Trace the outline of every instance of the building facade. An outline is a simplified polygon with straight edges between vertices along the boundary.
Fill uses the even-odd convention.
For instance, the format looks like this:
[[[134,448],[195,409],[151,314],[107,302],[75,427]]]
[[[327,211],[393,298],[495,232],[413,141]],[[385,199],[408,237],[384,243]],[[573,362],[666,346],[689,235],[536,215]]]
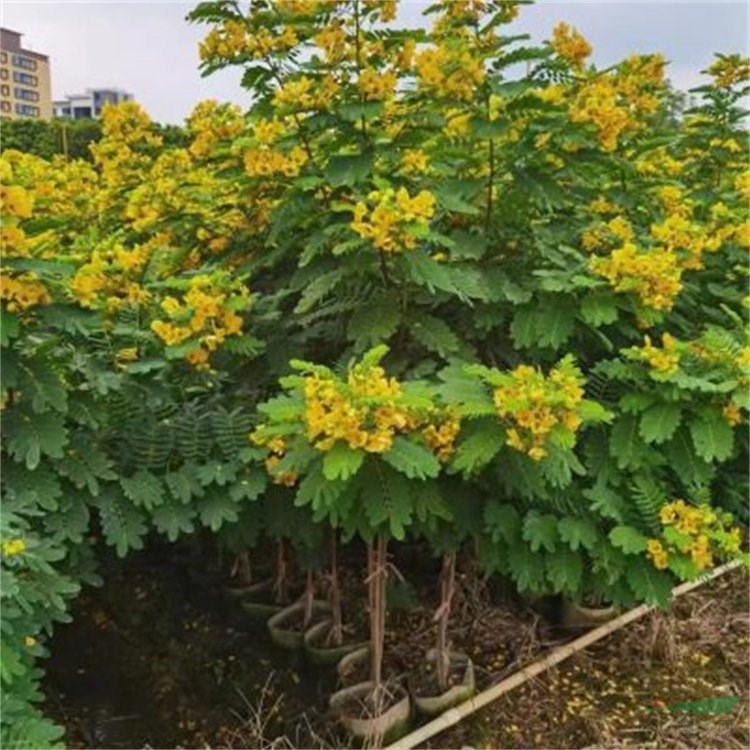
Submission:
[[[48,56],[23,48],[21,42],[22,34],[5,28],[0,28],[0,117],[12,119],[23,118],[37,118],[48,119],[52,117],[50,65]]]
[[[133,100],[133,95],[119,89],[87,89],[85,94],[69,95],[64,99],[55,101],[53,107],[55,117],[62,117],[74,119],[97,118],[101,115],[102,107],[108,103],[116,103]]]

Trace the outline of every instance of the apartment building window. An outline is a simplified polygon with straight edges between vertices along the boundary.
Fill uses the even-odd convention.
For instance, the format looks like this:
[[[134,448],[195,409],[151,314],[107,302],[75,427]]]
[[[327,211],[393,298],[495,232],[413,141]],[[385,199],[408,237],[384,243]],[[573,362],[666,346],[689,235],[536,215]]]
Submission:
[[[10,95],[10,87],[6,84],[4,84],[0,86],[0,95],[5,96],[7,96],[6,97]]]
[[[0,69],[0,78],[2,78],[2,80],[6,80],[8,77],[8,70],[6,69]]]
[[[15,98],[18,99],[35,102],[39,101],[39,96],[38,92],[32,90],[19,87],[15,87],[14,92]]]
[[[1,52],[0,55],[0,63],[4,63],[3,64],[7,63],[8,58],[6,52]]]
[[[36,86],[38,83],[38,77],[24,72],[14,71],[13,74],[13,78],[14,82],[19,83]]]
[[[37,70],[37,61],[20,55],[13,55],[13,64],[18,67],[25,68],[31,70]]]
[[[0,102],[0,111],[5,112],[10,112],[11,110],[10,102],[8,101],[4,101]]]
[[[40,113],[39,107],[32,106],[24,104],[18,104],[18,102],[15,106],[15,110],[18,115],[29,117],[38,117]]]

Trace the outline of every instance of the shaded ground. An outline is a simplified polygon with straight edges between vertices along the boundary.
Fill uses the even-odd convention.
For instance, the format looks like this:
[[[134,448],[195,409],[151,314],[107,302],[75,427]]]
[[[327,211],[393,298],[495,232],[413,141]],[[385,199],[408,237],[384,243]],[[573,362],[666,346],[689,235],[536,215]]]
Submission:
[[[677,600],[670,615],[653,614],[621,630],[529,682],[432,741],[428,747],[521,748],[750,748],[748,649],[750,631],[747,571],[737,570],[715,580]],[[730,695],[741,696],[732,713],[711,715],[652,709],[656,701],[671,704]]]
[[[105,562],[105,587],[86,592],[76,603],[73,623],[56,630],[46,683],[47,710],[67,727],[67,747],[125,748],[156,747],[299,748],[352,747],[327,716],[327,697],[335,687],[333,669],[309,667],[301,656],[273,647],[263,625],[250,622],[237,603],[221,596],[222,580],[214,556],[187,545],[172,545]],[[657,615],[632,625],[517,690],[433,741],[429,747],[524,748],[640,747],[748,747],[748,617],[747,574],[737,571],[680,600],[668,618]],[[454,648],[470,654],[476,663],[479,690],[503,678],[575,635],[557,628],[555,601],[540,613],[527,607],[507,588],[488,589],[468,568],[466,560],[462,563],[450,634]],[[395,563],[411,582],[391,586],[386,672],[403,678],[420,665],[434,638],[433,610],[438,563],[416,549],[405,548]],[[730,715],[711,716],[661,713],[647,710],[657,698],[669,703],[731,694],[743,696],[742,705]],[[342,562],[343,588],[356,631],[365,627],[366,615],[362,584],[364,557],[356,547],[347,551]]]
[[[156,550],[131,555],[125,562],[105,562],[105,587],[86,591],[75,604],[72,623],[56,629],[46,676],[47,711],[65,726],[67,747],[122,748],[159,747],[239,747],[245,742],[236,736],[239,726],[249,733],[252,718],[266,736],[296,736],[302,747],[313,741],[316,723],[305,718],[322,710],[331,687],[332,675],[312,670],[297,653],[281,651],[272,645],[265,629],[244,617],[237,603],[223,599],[220,576],[204,563],[199,570],[188,566],[182,550]]]

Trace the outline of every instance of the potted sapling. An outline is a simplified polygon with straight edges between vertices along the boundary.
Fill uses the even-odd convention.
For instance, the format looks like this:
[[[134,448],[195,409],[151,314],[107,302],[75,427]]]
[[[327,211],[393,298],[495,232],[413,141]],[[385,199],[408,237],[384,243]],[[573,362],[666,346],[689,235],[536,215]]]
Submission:
[[[369,642],[345,642],[345,637],[342,614],[341,592],[338,571],[338,541],[337,530],[331,526],[330,531],[329,548],[328,602],[330,607],[330,615],[308,628],[304,635],[304,649],[309,660],[314,663],[321,664],[334,664],[339,662],[345,655],[357,651],[369,653]]]
[[[457,555],[463,540],[474,536],[482,525],[481,502],[477,501],[476,488],[451,478],[447,478],[434,488],[435,497],[441,499],[441,503],[433,503],[433,513],[425,519],[421,530],[433,550],[442,552],[439,579],[440,598],[434,617],[435,626],[435,645],[426,654],[423,668],[411,676],[410,685],[416,709],[427,717],[437,715],[471,697],[476,689],[474,665],[469,656],[453,649],[449,636],[450,618],[457,586],[456,569]],[[444,454],[445,461],[450,457]]]
[[[310,544],[312,535],[316,537],[315,541],[320,542],[320,525],[311,524],[304,530],[306,538],[304,543],[300,542],[296,548],[297,561],[305,571],[305,589],[300,599],[270,617],[267,624],[272,640],[279,646],[289,649],[302,648],[304,636],[307,630],[330,613],[331,608],[327,601],[316,598],[316,573],[321,567],[321,544]]]
[[[283,394],[259,406],[267,421],[258,428],[259,442],[267,444],[274,436],[283,439],[287,461],[300,467],[300,479],[294,504],[311,510],[314,520],[325,518],[348,538],[359,535],[368,547],[368,572],[367,579],[370,646],[362,658],[369,662],[369,679],[336,692],[329,701],[333,712],[352,734],[370,743],[394,738],[406,729],[410,716],[410,699],[397,675],[388,674],[384,651],[386,619],[386,582],[389,566],[387,556],[388,539],[403,540],[426,479],[438,477],[441,467],[431,444],[432,415],[438,413],[436,389],[423,381],[400,382],[388,376],[380,363],[389,350],[382,345],[367,352],[343,374],[313,363],[292,361],[291,366],[300,373],[281,379]]]

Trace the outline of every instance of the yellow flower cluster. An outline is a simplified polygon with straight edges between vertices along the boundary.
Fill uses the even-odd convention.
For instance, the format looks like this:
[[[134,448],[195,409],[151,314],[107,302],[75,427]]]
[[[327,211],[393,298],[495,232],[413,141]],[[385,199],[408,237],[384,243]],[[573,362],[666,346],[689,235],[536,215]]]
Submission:
[[[403,154],[401,160],[401,171],[407,174],[419,174],[427,172],[429,168],[429,159],[426,153],[418,149],[407,149]]]
[[[313,37],[314,43],[323,50],[325,60],[330,64],[335,64],[349,57],[351,54],[347,44],[347,34],[343,27],[343,20],[335,18],[325,27]]]
[[[43,283],[39,281],[36,275],[32,272],[22,273],[14,277],[9,277],[4,270],[0,275],[0,299],[5,300],[8,312],[22,311],[35,306],[50,304],[52,300],[51,296]]]
[[[572,105],[570,116],[573,122],[591,123],[597,131],[599,142],[604,151],[613,151],[617,148],[618,140],[623,133],[632,123],[631,115],[628,109],[618,103],[618,92],[612,78],[607,76],[601,76],[584,86]]]
[[[725,405],[722,410],[722,414],[727,423],[731,426],[736,426],[742,422],[742,416],[739,406],[731,401]]]
[[[333,75],[326,75],[321,80],[303,76],[287,81],[276,90],[273,99],[274,107],[285,108],[296,111],[307,111],[315,109],[325,109],[331,105],[340,87]]]
[[[245,151],[244,160],[245,172],[252,177],[280,175],[291,177],[298,175],[301,169],[307,161],[307,154],[302,146],[294,146],[288,154],[267,147]]]
[[[653,370],[662,375],[670,375],[677,371],[679,367],[681,354],[677,349],[677,340],[673,338],[670,334],[666,332],[662,334],[662,348],[657,347],[652,344],[651,338],[647,335],[644,338],[644,345],[641,349],[637,350],[637,357],[642,360],[648,363]]]
[[[635,168],[639,175],[650,177],[660,177],[664,175],[675,176],[681,174],[684,170],[685,166],[684,162],[674,158],[670,155],[664,147],[660,147],[649,152],[639,157],[635,162]]]
[[[668,565],[668,554],[661,541],[654,539],[649,539],[646,546],[647,554],[657,569],[665,569]]]
[[[565,23],[559,23],[554,27],[551,45],[555,52],[569,62],[574,68],[579,69],[583,66],[583,62],[591,54],[592,50],[591,46],[585,38],[574,28]]]
[[[679,536],[671,535],[669,541],[650,539],[647,543],[647,555],[658,569],[666,568],[671,556],[687,554],[699,571],[713,566],[715,554],[736,554],[740,550],[741,535],[739,527],[731,527],[731,516],[727,514],[719,516],[709,505],[691,506],[678,499],[662,507],[659,518],[664,528],[673,528]]]
[[[660,55],[634,56],[624,63],[619,70],[606,74],[598,73],[589,77],[579,88],[570,105],[570,117],[573,122],[590,123],[596,131],[601,148],[606,151],[615,151],[621,137],[628,133],[635,132],[644,127],[643,116],[654,112],[658,108],[659,100],[655,93],[663,87],[663,71],[665,63]]]
[[[444,132],[449,138],[454,139],[464,138],[469,134],[470,130],[471,113],[462,111],[455,109],[449,109],[446,113],[446,120],[444,128]]]
[[[182,302],[171,296],[165,297],[161,303],[161,310],[167,314],[169,320],[155,319],[151,324],[151,328],[162,341],[169,346],[181,344],[189,339],[197,337],[200,346],[185,356],[191,364],[201,369],[207,367],[209,353],[217,349],[227,337],[242,335],[243,318],[234,311],[238,307],[246,306],[248,294],[245,286],[240,286],[238,292],[230,297],[227,292],[219,290],[209,277],[201,275],[192,279]]]
[[[677,255],[681,260],[681,267],[686,270],[700,270],[703,266],[702,255],[704,250],[718,250],[721,240],[718,236],[713,237],[711,242],[707,242],[703,227],[691,221],[682,214],[676,212],[669,215],[661,222],[651,225],[650,234],[661,246],[664,252]]]
[[[362,70],[357,83],[359,90],[366,100],[373,100],[378,101],[393,97],[398,79],[396,72],[392,70],[378,70],[369,67]]]
[[[98,196],[101,209],[118,204],[117,197],[124,186],[143,183],[143,170],[147,168],[151,160],[150,151],[162,146],[162,138],[154,132],[154,127],[146,113],[136,102],[128,101],[116,105],[106,104],[102,112],[102,140],[89,146],[96,166],[100,169],[102,182],[109,190],[102,190]]]
[[[0,186],[0,210],[4,217],[14,217],[20,219],[28,218],[32,215],[33,203],[33,195],[26,189],[18,185],[8,185],[4,184]]]
[[[245,23],[232,19],[226,19],[221,26],[211,30],[199,46],[199,55],[201,60],[208,61],[218,58],[231,58],[247,55],[257,59],[263,58],[273,54],[285,53],[297,45],[299,40],[293,27],[284,25],[280,33],[276,34],[265,28],[256,29],[251,31]]]
[[[193,138],[188,150],[194,158],[201,159],[211,155],[216,145],[240,135],[244,130],[245,126],[240,108],[235,105],[227,104],[220,104],[212,99],[200,103],[196,106],[187,121],[187,127]]]
[[[277,11],[283,14],[291,16],[300,15],[310,15],[316,12],[326,12],[334,8],[342,0],[273,0],[273,5]]]
[[[431,422],[422,431],[422,435],[426,443],[441,462],[447,462],[453,454],[455,441],[460,429],[460,420],[456,413],[448,409],[441,420],[439,415],[433,416]]]
[[[738,83],[742,83],[750,80],[750,58],[744,58],[737,54],[722,56],[709,67],[708,71],[713,77],[718,86],[724,88],[730,88]]]
[[[440,96],[470,101],[474,99],[477,89],[484,81],[486,72],[481,58],[474,56],[466,45],[440,46],[429,47],[417,53],[415,57],[415,66],[419,84],[426,92]]]
[[[386,23],[395,19],[397,12],[397,0],[363,0],[363,7],[366,12],[371,13],[375,13],[381,22]]]
[[[269,453],[264,462],[266,470],[274,483],[288,487],[292,487],[297,483],[298,475],[292,471],[279,471],[278,466],[286,454],[287,447],[284,438],[277,436],[268,436],[261,430],[257,430],[250,435],[251,441],[257,445],[266,447]]]
[[[682,266],[675,254],[661,250],[641,251],[631,242],[625,242],[621,247],[615,250],[608,257],[594,257],[589,260],[589,267],[594,273],[607,279],[614,290],[620,292],[632,292],[637,294],[643,304],[656,310],[670,310],[682,287]]]
[[[254,138],[259,145],[270,146],[274,144],[286,131],[286,127],[284,123],[277,119],[259,119],[254,122],[252,126]]]
[[[360,449],[373,453],[381,453],[390,450],[394,437],[398,432],[407,430],[412,423],[406,410],[397,404],[401,393],[401,386],[395,379],[387,377],[382,367],[377,366],[368,368],[358,364],[350,372],[345,385],[338,382],[331,377],[313,375],[306,378],[304,388],[307,437],[319,451],[329,451],[339,439],[354,449]]]
[[[367,201],[357,202],[353,212],[352,229],[363,238],[371,240],[376,248],[385,252],[394,253],[415,247],[418,233],[426,231],[435,209],[435,198],[429,191],[423,190],[412,197],[404,187],[397,190],[389,189],[371,192],[367,197]]]
[[[583,398],[582,377],[576,368],[559,366],[550,371],[547,377],[539,370],[527,365],[520,365],[509,374],[507,383],[494,390],[494,402],[498,415],[509,424],[507,431],[507,445],[538,461],[548,454],[545,447],[553,430],[561,427],[575,434],[582,422],[577,410]]]
[[[6,557],[12,557],[23,553],[26,549],[26,544],[24,540],[19,538],[16,538],[8,540],[2,542],[2,554]]]
[[[93,250],[87,262],[80,265],[69,285],[69,290],[73,298],[83,307],[94,309],[104,307],[111,312],[116,312],[126,304],[137,305],[147,301],[151,297],[137,280],[156,247],[160,245],[164,238],[156,234],[153,240],[129,249],[118,243]]]

